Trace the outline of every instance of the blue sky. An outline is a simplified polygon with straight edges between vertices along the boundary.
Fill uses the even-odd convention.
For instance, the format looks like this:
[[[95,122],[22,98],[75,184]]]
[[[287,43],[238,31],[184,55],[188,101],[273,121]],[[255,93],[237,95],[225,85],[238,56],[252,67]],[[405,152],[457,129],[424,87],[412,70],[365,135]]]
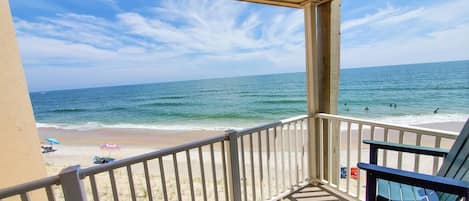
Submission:
[[[70,0],[11,0],[10,4],[14,18],[22,59],[31,91],[103,86],[206,78],[305,71],[303,10],[275,7],[228,0],[168,0],[150,1],[98,0],[92,1]],[[384,1],[342,0],[341,68],[469,59],[469,0],[438,1],[434,0],[421,1],[395,0]]]

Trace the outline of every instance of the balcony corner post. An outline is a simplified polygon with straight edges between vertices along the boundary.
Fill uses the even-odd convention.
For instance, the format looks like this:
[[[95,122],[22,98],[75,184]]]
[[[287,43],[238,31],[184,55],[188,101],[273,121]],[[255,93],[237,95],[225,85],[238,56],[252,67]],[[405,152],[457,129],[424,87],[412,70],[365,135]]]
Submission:
[[[305,28],[306,56],[306,72],[307,78],[306,82],[307,94],[307,100],[308,122],[307,126],[308,130],[308,140],[307,144],[308,156],[308,179],[311,184],[317,179],[317,165],[318,165],[317,161],[318,157],[317,158],[316,141],[317,135],[315,123],[315,113],[318,112],[318,89],[317,84],[318,78],[317,73],[318,66],[317,53],[318,49],[317,42],[316,5],[310,2],[304,5]]]
[[[228,160],[229,182],[229,187],[230,193],[229,191],[230,199],[232,201],[242,201],[241,196],[242,198],[241,191],[241,185],[240,181],[241,181],[239,170],[239,162],[238,147],[238,143],[239,133],[235,130],[228,130],[226,131],[225,131],[228,137],[229,145],[228,153],[227,153],[229,160]]]
[[[86,201],[86,195],[83,186],[83,184],[80,178],[79,173],[80,168],[79,164],[74,166],[70,166],[62,170],[59,175],[60,179],[60,181],[63,191],[64,197],[66,201]]]
[[[323,125],[323,155],[323,169],[326,174],[326,179],[330,180],[334,183],[338,183],[339,167],[339,161],[335,160],[329,161],[328,155],[329,149],[329,141],[333,145],[332,158],[337,158],[338,150],[337,146],[338,144],[337,140],[339,136],[339,126],[331,124],[331,129],[327,129],[330,124],[326,122],[322,125],[320,125],[315,115],[322,112],[336,115],[337,111],[339,84],[340,62],[340,8],[341,0],[333,0],[318,4],[311,1],[304,5],[305,29],[306,67],[307,112],[310,117],[308,124],[309,139],[308,143],[308,153],[309,177],[313,181],[318,179],[319,171],[319,164],[317,160],[320,158],[318,145],[319,141],[319,128]],[[329,134],[334,134],[333,138],[329,140]],[[327,178],[331,170],[331,178]]]

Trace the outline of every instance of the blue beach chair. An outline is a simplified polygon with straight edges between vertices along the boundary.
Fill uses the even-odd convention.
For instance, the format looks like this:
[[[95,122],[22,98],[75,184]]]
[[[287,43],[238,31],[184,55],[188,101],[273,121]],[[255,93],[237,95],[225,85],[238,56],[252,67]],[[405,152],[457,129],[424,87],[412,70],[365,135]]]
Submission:
[[[364,140],[365,143],[370,145],[370,164],[362,163],[358,163],[358,167],[367,172],[366,200],[416,200],[435,201],[439,200],[444,201],[464,200],[468,201],[469,195],[469,119],[460,134],[449,151],[444,149],[426,147],[400,144],[376,141]],[[380,149],[434,156],[444,157],[444,161],[437,175],[428,175],[379,166],[377,164],[378,150]]]

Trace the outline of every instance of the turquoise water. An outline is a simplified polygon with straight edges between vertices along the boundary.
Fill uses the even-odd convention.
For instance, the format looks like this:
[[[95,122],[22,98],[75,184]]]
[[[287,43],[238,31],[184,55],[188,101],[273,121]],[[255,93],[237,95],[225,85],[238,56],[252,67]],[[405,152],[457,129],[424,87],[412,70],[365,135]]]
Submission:
[[[162,83],[126,86],[41,92],[31,93],[31,97],[35,115],[39,127],[57,127],[75,129],[90,129],[102,127],[171,129],[220,129],[249,127],[306,113],[305,80],[305,73],[280,74]],[[449,62],[349,69],[341,69],[339,104],[339,114],[364,118],[371,118],[395,123],[410,124],[450,121],[465,121],[469,116],[469,61]],[[436,108],[440,108],[437,114],[432,114]],[[396,108],[388,106],[392,103],[396,104]],[[366,106],[369,110],[365,111]]]

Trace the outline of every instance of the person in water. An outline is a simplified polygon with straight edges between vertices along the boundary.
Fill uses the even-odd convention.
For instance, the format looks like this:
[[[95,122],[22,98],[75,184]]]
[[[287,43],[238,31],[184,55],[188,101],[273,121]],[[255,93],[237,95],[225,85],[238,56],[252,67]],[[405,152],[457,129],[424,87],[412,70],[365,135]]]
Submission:
[[[439,109],[440,108],[436,108],[433,112],[435,114],[437,114]]]
[[[369,108],[367,106],[363,109],[368,112],[369,110]]]

